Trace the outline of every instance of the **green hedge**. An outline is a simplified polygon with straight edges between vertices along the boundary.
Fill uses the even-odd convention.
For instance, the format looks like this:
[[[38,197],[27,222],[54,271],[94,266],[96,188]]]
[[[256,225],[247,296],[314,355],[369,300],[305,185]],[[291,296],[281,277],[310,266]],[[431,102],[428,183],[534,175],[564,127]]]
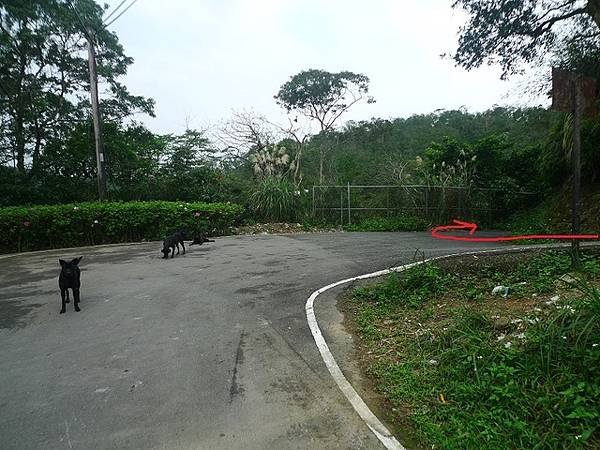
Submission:
[[[0,209],[0,253],[8,253],[34,250],[148,240],[162,240],[166,235],[181,229],[207,232],[212,235],[229,233],[229,228],[240,223],[244,210],[240,205],[225,203],[197,203],[154,201],[146,202],[93,202],[47,206],[11,207]]]

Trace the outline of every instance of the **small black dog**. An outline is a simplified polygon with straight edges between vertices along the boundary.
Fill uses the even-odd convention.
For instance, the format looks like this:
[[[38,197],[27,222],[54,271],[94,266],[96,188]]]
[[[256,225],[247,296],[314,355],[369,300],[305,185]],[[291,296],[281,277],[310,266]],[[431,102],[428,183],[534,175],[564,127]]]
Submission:
[[[164,240],[162,252],[164,256],[164,259],[167,259],[169,254],[172,248],[172,258],[174,258],[175,251],[175,247],[177,247],[177,254],[180,254],[179,248],[179,244],[181,244],[183,249],[183,254],[185,254],[185,247],[184,243],[185,235],[185,231],[182,230],[168,237]]]
[[[205,242],[215,242],[214,240],[210,240],[204,233],[199,233],[194,235],[193,242],[190,243],[190,245],[201,245]]]
[[[69,295],[68,288],[72,289],[73,293],[75,311],[79,312],[80,310],[79,306],[80,298],[80,270],[78,265],[82,258],[83,257],[78,257],[69,262],[59,259],[59,262],[61,266],[61,270],[58,281],[62,300],[62,306],[60,313],[65,313],[66,309],[66,303],[69,303]]]

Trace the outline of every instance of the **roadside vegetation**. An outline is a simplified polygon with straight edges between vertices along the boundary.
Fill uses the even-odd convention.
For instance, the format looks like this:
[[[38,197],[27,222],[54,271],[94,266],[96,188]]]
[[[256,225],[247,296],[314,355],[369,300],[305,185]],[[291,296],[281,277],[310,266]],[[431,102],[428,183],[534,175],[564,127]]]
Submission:
[[[571,448],[599,448],[598,424],[600,420],[600,339],[600,253],[585,252],[581,272],[569,274],[570,258],[565,250],[520,255],[472,256],[423,264],[375,283],[357,288],[343,302],[347,323],[359,336],[359,354],[368,375],[384,398],[396,426],[412,435],[426,448],[488,448],[501,449],[524,448],[556,449]],[[501,284],[511,288],[507,297],[491,295],[492,288]]]
[[[428,226],[428,222],[424,219],[420,217],[407,215],[398,215],[394,217],[383,218],[377,217],[363,220],[355,224],[349,224],[344,226],[344,230],[349,231],[377,231],[384,232],[407,231],[424,231]]]
[[[501,226],[516,233],[557,233],[570,229],[571,223],[570,208],[566,208],[565,205],[570,205],[570,191],[565,191],[549,195],[543,202],[531,209],[519,212],[506,220]],[[598,232],[600,228],[600,184],[591,184],[584,187],[581,200],[581,219],[584,232]]]

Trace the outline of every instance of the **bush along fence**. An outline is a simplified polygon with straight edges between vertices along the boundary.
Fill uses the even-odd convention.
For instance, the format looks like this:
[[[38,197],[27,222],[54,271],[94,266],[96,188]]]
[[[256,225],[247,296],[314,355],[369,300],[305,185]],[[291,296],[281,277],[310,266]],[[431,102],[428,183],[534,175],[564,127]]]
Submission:
[[[535,193],[497,189],[454,186],[414,185],[347,185],[326,186],[316,185],[312,187],[312,215],[314,219],[347,226],[374,218],[419,218],[432,223],[443,223],[455,218],[472,219],[482,224],[492,224],[515,212],[530,208],[539,202],[539,195]]]
[[[0,209],[0,253],[9,253],[35,250],[149,240],[162,240],[166,235],[182,229],[192,232],[203,232],[213,235],[229,234],[230,228],[240,223],[244,213],[243,207],[229,203],[197,203],[154,201],[146,202],[93,202],[47,206],[11,207]]]

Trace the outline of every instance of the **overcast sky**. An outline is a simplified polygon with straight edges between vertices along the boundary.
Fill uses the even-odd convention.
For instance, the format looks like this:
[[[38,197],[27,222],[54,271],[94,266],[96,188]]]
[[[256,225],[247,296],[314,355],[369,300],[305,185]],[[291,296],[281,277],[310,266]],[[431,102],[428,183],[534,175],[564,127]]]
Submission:
[[[500,82],[498,68],[484,67],[468,72],[454,66],[452,61],[440,58],[440,54],[453,51],[456,46],[458,29],[465,21],[463,13],[451,9],[451,0],[175,0],[139,0],[109,28],[116,32],[128,55],[135,59],[124,82],[133,93],[155,98],[157,118],[140,117],[152,131],[163,133],[184,131],[187,121],[192,128],[203,128],[228,118],[233,110],[251,109],[277,122],[285,116],[272,98],[281,85],[299,71],[311,68],[332,71],[347,70],[367,75],[370,79],[370,91],[377,103],[356,105],[341,119],[393,118],[465,106],[471,111],[485,110],[495,104],[503,105],[519,101],[514,92],[516,81]],[[106,0],[113,8],[119,0]]]

